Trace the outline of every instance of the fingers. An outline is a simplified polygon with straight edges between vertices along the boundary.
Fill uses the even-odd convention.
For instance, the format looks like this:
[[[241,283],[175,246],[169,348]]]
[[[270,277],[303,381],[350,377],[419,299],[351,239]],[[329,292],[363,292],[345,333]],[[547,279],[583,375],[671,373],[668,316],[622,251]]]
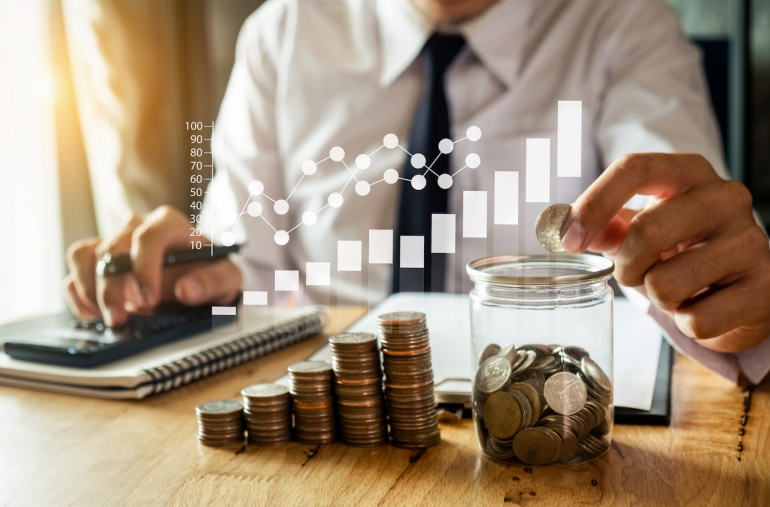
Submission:
[[[133,269],[144,304],[148,306],[155,306],[161,298],[161,291],[163,260],[164,253],[168,247],[176,245],[181,246],[186,244],[189,234],[189,224],[186,218],[174,209],[168,206],[164,206],[155,210],[139,225],[133,231],[131,245],[130,244]]]
[[[65,280],[65,296],[70,304],[70,308],[79,315],[91,315],[94,319],[100,315],[96,294],[96,276],[95,272],[96,258],[95,250],[101,241],[97,237],[73,243],[67,250],[66,259],[70,274]]]
[[[571,253],[576,253],[586,250],[602,233],[627,201],[637,194],[652,195],[665,199],[681,194],[700,183],[719,178],[710,165],[702,156],[689,154],[632,154],[616,160],[578,199],[572,206],[572,210],[565,225],[562,242],[566,250]]]
[[[125,306],[125,285],[127,276],[105,278],[101,277],[97,278],[96,288],[98,304],[106,324],[110,326],[120,326],[127,320],[127,312]],[[101,257],[108,253],[116,255],[125,253],[130,250],[132,234],[141,222],[141,217],[134,215],[115,237],[108,241],[101,243],[96,249],[96,256]]]
[[[242,275],[239,268],[227,258],[211,264],[206,264],[195,270],[181,277],[176,283],[174,288],[177,299],[186,305],[197,305],[205,303],[222,304],[229,304],[236,300],[242,287]]]
[[[74,274],[69,274],[64,280],[64,295],[67,303],[72,312],[81,320],[92,320],[98,318],[100,314],[98,308],[89,301],[85,301],[76,287],[76,278]]]
[[[750,205],[745,209],[736,203],[737,193],[732,191],[733,183],[720,180],[716,180],[698,186],[679,196],[659,202],[635,215],[630,222],[615,259],[616,268],[615,277],[622,284],[629,286],[636,286],[644,283],[645,274],[666,253],[684,246],[686,242],[693,245],[708,239],[721,232],[727,224],[745,226],[736,215],[743,213],[750,209]]]
[[[656,306],[664,310],[675,311],[705,289],[716,286],[724,287],[748,275],[756,259],[755,251],[736,247],[750,240],[744,231],[738,235],[719,237],[697,245],[654,265],[646,274],[643,281],[646,295]]]

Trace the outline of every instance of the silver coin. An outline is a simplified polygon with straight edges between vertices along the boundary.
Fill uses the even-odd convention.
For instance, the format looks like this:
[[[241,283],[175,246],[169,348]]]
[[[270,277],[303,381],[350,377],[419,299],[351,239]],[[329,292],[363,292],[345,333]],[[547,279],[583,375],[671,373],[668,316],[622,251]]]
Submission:
[[[581,368],[586,377],[600,390],[605,392],[601,394],[611,393],[612,387],[610,380],[600,367],[591,359],[588,356],[581,359]]]
[[[304,361],[290,365],[288,368],[289,373],[312,373],[331,372],[333,366],[329,363],[324,361]]]
[[[507,358],[500,356],[495,356],[486,360],[479,369],[476,376],[476,388],[482,393],[487,395],[498,391],[507,385],[511,374],[511,365]]]
[[[561,239],[561,230],[571,210],[571,206],[567,204],[555,204],[542,211],[535,222],[535,230],[537,238],[540,244],[549,251],[558,253],[565,252]]]
[[[557,413],[565,415],[571,415],[576,413],[584,407],[587,399],[587,392],[586,387],[582,380],[574,374],[567,372],[561,372],[553,375],[546,380],[544,388],[544,396],[549,407]]]
[[[230,414],[242,411],[243,407],[241,403],[231,400],[218,400],[201,404],[196,409],[197,414]]]
[[[329,339],[329,343],[334,345],[361,344],[376,342],[377,338],[376,335],[369,333],[358,332],[356,333],[344,333],[333,336]]]
[[[288,394],[289,391],[287,387],[283,385],[270,383],[251,385],[241,390],[241,395],[248,397],[274,397]]]

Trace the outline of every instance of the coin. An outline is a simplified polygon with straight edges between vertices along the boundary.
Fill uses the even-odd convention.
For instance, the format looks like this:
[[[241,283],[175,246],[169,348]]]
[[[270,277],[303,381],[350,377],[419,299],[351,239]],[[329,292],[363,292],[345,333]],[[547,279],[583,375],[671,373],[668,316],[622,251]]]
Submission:
[[[204,445],[214,447],[224,447],[243,444],[244,436],[243,405],[233,400],[218,400],[204,403],[195,408],[198,424],[198,430],[197,437],[199,442]]]
[[[243,399],[245,424],[249,443],[253,444],[269,446],[279,445],[287,443],[292,440],[292,426],[291,401],[288,388],[284,385],[263,383],[250,386],[243,388],[241,392]]]
[[[551,409],[558,413],[565,415],[569,415],[577,413],[585,405],[587,398],[587,394],[586,387],[582,380],[574,374],[567,372],[560,372],[551,376],[546,380],[544,388],[544,394],[546,401]]]
[[[522,411],[519,403],[514,396],[506,392],[496,392],[491,395],[484,404],[483,416],[486,426],[490,434],[500,439],[508,439],[513,437],[520,428],[522,424]]]
[[[336,440],[337,430],[333,390],[333,369],[332,364],[322,361],[304,361],[288,366],[292,411],[294,415],[294,433],[298,442],[308,445],[318,445],[330,443]]]
[[[538,217],[535,224],[535,230],[538,241],[543,247],[552,252],[558,253],[562,253],[566,251],[561,240],[561,232],[564,224],[571,210],[571,206],[567,204],[555,204],[545,209]]]
[[[581,359],[581,368],[587,379],[592,385],[596,389],[603,393],[611,393],[612,389],[611,383],[608,377],[603,371],[591,358],[586,356]]]
[[[482,364],[477,373],[475,385],[478,390],[483,394],[489,395],[502,389],[508,384],[511,374],[511,365],[507,358],[500,356],[495,356],[488,359]]]
[[[522,462],[533,465],[543,465],[554,461],[554,455],[558,456],[562,453],[557,445],[558,435],[541,427],[533,427],[522,430],[514,437],[512,445],[515,454]]]
[[[499,345],[495,344],[490,344],[485,348],[480,357],[479,362],[479,366],[487,359],[498,354],[501,349]]]
[[[533,418],[534,418],[528,425],[532,426],[539,417],[541,413],[540,397],[536,389],[531,385],[521,382],[511,384],[508,388],[508,391],[512,390],[516,390],[522,393],[527,399],[532,410]]]

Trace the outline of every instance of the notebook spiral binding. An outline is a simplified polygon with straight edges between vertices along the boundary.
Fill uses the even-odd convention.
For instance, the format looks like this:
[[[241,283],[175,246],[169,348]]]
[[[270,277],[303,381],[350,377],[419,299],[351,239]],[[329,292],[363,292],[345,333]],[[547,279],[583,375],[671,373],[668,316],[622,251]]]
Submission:
[[[228,343],[211,348],[171,363],[143,371],[152,377],[153,394],[165,392],[228,369],[298,342],[322,331],[326,320],[324,314],[315,314],[300,318],[265,331],[257,332],[234,340]]]

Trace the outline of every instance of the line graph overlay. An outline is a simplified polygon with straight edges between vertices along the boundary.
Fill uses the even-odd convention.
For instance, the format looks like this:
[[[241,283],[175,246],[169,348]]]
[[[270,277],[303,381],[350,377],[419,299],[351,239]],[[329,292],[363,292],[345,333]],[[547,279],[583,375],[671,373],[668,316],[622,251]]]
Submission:
[[[267,195],[263,183],[259,180],[254,180],[248,185],[249,195],[240,213],[233,213],[223,216],[222,220],[226,226],[231,228],[220,235],[221,244],[228,246],[234,244],[236,239],[235,228],[244,215],[262,219],[274,232],[274,242],[282,246],[288,244],[292,232],[302,226],[312,227],[317,222],[318,214],[328,207],[339,208],[343,205],[345,200],[343,193],[354,180],[354,191],[360,196],[366,196],[372,191],[372,187],[383,182],[392,185],[400,180],[409,181],[415,190],[423,190],[428,184],[426,176],[431,172],[437,179],[436,183],[441,188],[447,190],[451,187],[457,174],[467,168],[474,169],[480,166],[479,154],[471,153],[466,156],[464,166],[452,174],[438,174],[431,168],[442,155],[449,155],[454,149],[454,144],[467,140],[473,143],[481,138],[481,128],[472,125],[466,131],[465,137],[457,140],[444,139],[439,142],[439,154],[427,165],[425,155],[418,153],[413,154],[399,144],[398,136],[392,133],[384,136],[382,145],[369,154],[360,154],[356,156],[353,168],[345,162],[345,150],[338,145],[330,149],[329,156],[319,161],[307,160],[301,164],[302,175],[289,193],[285,198],[275,199]],[[340,190],[329,195],[325,206],[316,211],[308,210],[303,213],[301,222],[288,230],[277,230],[264,215],[264,204],[252,199],[263,197],[273,203],[273,211],[279,215],[286,215],[290,209],[290,200],[300,185],[317,172],[318,166],[329,160],[341,164],[350,176]],[[381,179],[371,182],[361,179],[357,173],[370,167],[371,157],[383,148],[391,150],[398,148],[408,155],[410,164],[416,169],[426,168],[423,174],[417,174],[410,179],[401,177],[397,169],[390,168],[385,170]]]

